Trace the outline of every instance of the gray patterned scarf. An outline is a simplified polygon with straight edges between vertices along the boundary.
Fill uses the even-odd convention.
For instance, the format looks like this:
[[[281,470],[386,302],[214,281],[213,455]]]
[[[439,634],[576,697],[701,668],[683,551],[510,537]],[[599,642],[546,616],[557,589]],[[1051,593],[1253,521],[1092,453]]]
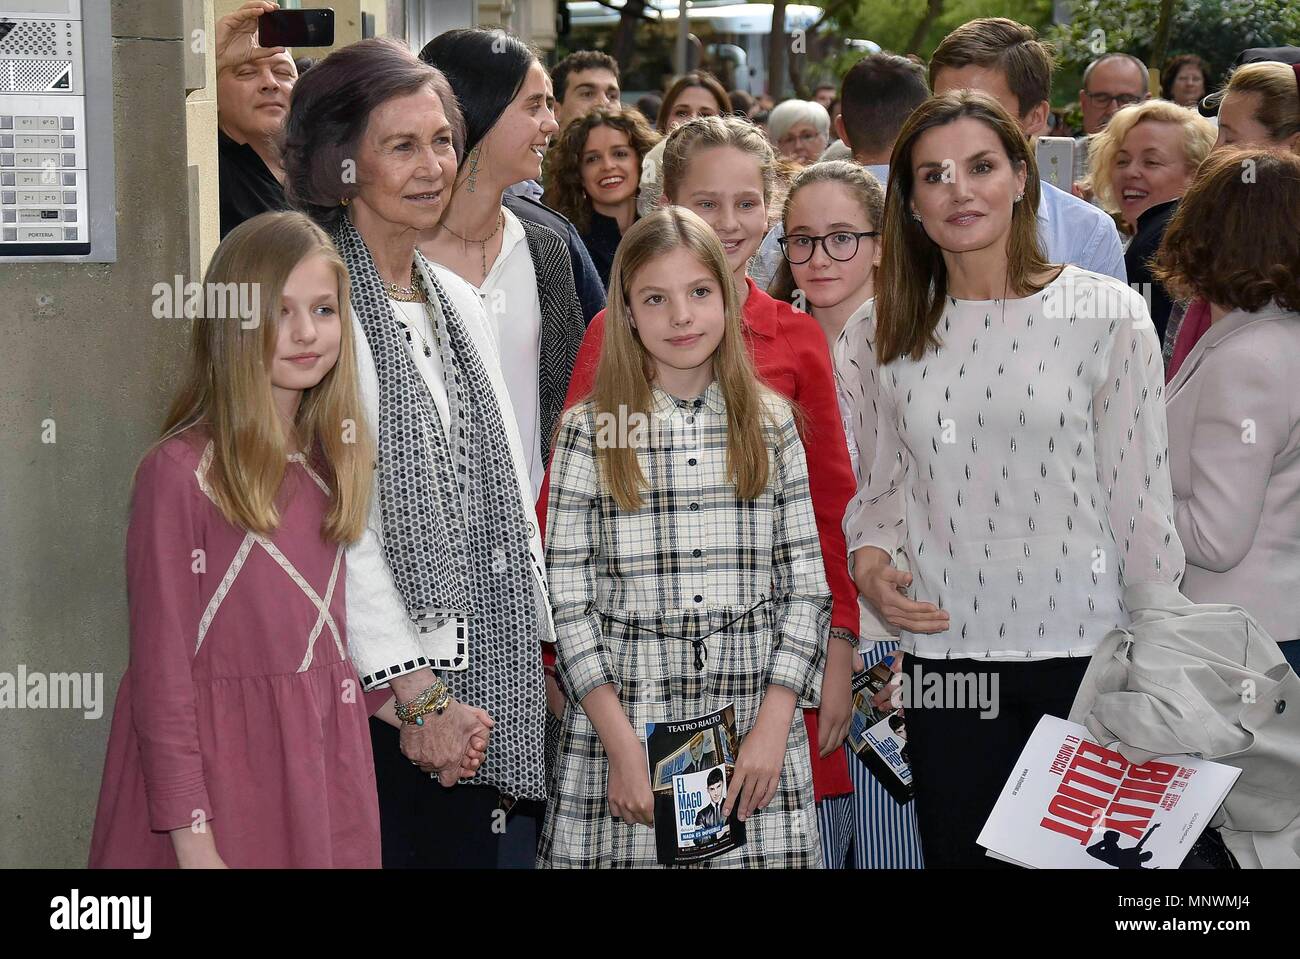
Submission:
[[[454,618],[465,623],[469,667],[449,677],[458,700],[486,710],[496,722],[490,750],[475,782],[494,785],[508,795],[531,799],[545,798],[542,765],[545,700],[538,642],[543,630],[520,490],[496,393],[464,321],[422,257],[416,253],[429,316],[446,383],[449,411],[446,431],[425,382],[414,363],[371,254],[350,220],[343,218],[333,236],[350,277],[352,307],[364,331],[374,359],[379,382],[378,437],[378,489],[388,563],[411,618],[425,631]]]

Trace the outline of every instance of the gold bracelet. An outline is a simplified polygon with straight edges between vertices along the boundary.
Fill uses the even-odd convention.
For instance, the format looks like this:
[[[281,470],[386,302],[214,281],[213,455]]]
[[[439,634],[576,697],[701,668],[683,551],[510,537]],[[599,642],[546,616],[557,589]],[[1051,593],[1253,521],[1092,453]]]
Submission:
[[[395,713],[402,724],[424,726],[424,716],[431,712],[441,715],[452,698],[450,687],[439,678],[435,678],[434,683],[408,702],[395,704]]]

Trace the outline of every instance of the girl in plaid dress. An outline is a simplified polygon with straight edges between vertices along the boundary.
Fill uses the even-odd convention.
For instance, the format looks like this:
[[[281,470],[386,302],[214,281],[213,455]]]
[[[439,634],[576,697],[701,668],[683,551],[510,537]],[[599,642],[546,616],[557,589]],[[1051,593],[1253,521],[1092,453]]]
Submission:
[[[797,706],[818,705],[831,608],[810,494],[804,453],[790,405],[758,383],[744,343],[737,300],[723,248],[703,219],[675,206],[646,217],[627,232],[612,269],[605,341],[591,397],[563,418],[551,468],[546,547],[558,646],[557,669],[568,696],[553,787],[539,852],[541,867],[656,867],[652,798],[644,742],[645,723],[693,719],[733,702],[740,744],[723,809],[746,822],[746,843],[702,864],[709,867],[821,867],[807,730]]]

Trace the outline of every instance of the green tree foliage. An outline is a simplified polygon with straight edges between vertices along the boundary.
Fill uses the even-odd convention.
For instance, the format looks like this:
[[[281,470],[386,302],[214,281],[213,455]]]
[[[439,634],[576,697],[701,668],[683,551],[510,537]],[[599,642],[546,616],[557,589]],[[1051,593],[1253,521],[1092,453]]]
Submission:
[[[851,11],[836,18],[835,31],[839,36],[872,40],[888,51],[899,53],[915,53],[927,59],[945,35],[960,24],[982,17],[1008,17],[1044,30],[1051,24],[1052,0],[942,0],[941,9],[916,50],[907,49],[917,27],[923,20],[930,5],[929,0],[861,0]]]
[[[1174,0],[1166,58],[1183,53],[1195,53],[1208,62],[1212,72],[1211,83],[1215,86],[1222,82],[1241,49],[1300,44],[1300,4],[1292,0]],[[1071,95],[1079,89],[1083,68],[1103,52],[1118,51],[1133,53],[1158,71],[1161,65],[1151,63],[1159,19],[1160,0],[1072,0],[1072,22],[1054,28],[1048,33],[1057,48],[1060,65],[1056,90]]]

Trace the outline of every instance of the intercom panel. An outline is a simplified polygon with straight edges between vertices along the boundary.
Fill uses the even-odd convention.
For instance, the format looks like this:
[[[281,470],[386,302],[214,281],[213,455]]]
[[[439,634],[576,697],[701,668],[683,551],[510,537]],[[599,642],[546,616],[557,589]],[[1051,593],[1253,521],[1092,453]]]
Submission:
[[[47,259],[91,254],[91,191],[87,120],[87,83],[82,10],[83,0],[0,0],[0,257]]]

